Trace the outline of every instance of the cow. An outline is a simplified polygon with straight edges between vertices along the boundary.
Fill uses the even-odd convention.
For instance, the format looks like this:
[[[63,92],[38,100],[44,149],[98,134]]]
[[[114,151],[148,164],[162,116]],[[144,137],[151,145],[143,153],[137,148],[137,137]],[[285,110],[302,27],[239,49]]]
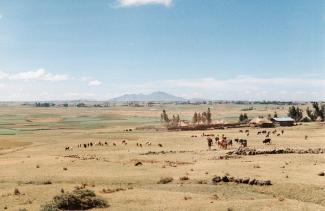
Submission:
[[[213,141],[212,138],[208,137],[207,139],[208,145],[209,150],[211,150],[211,146],[213,145]]]
[[[266,144],[271,144],[271,139],[269,138],[267,138],[263,140],[263,143]]]
[[[227,142],[227,146],[232,146],[233,142],[232,144],[232,140],[228,140]]]
[[[240,139],[239,142],[243,147],[247,147],[247,140],[245,139]]]

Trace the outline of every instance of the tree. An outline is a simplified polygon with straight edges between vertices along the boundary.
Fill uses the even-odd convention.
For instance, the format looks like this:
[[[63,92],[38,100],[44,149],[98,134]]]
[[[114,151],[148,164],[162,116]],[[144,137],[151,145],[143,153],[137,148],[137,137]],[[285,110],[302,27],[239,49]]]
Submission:
[[[168,123],[169,122],[170,122],[169,118],[165,110],[166,109],[164,109],[161,115],[161,120]]]
[[[206,114],[207,123],[210,124],[212,123],[212,115],[209,107],[208,110]]]
[[[242,114],[240,114],[239,118],[239,122],[242,122],[248,119],[248,117],[246,113]]]
[[[292,118],[297,122],[298,122],[302,119],[303,115],[303,113],[301,109],[297,106],[298,107],[293,106],[289,107],[289,109],[288,116]]]
[[[197,118],[197,122],[200,124],[202,121],[202,117],[201,113],[198,113]]]
[[[192,122],[196,124],[197,122],[198,124],[198,116],[197,112],[195,112],[192,119]]]
[[[275,110],[274,114],[274,118],[277,118],[278,116],[277,112]]]
[[[316,121],[317,117],[317,116],[308,106],[306,110],[307,115],[310,119],[312,121]]]
[[[179,124],[180,120],[180,117],[178,113],[176,117],[177,124]]]
[[[247,114],[245,112],[243,116],[246,121],[248,118]]]
[[[204,112],[202,114],[202,121],[205,125],[207,121],[207,114],[208,113]]]
[[[315,102],[312,103],[313,110],[311,110],[308,106],[306,112],[309,118],[313,121],[315,121],[318,117],[322,120],[320,121],[324,121],[325,115],[325,104],[319,105],[319,103]]]

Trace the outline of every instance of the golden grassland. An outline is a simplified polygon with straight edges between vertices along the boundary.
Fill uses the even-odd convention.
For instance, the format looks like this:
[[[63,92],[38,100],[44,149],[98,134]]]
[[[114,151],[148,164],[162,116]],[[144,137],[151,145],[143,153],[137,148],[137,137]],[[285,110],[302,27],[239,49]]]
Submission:
[[[190,119],[195,111],[202,112],[207,109],[207,105],[168,105],[149,107],[66,108],[0,107],[0,209],[17,210],[24,208],[28,210],[40,210],[40,205],[50,200],[63,189],[69,191],[82,184],[87,184],[87,188],[94,190],[97,194],[107,199],[110,207],[102,210],[325,210],[325,177],[317,176],[319,172],[325,171],[325,154],[289,154],[244,156],[227,160],[221,160],[217,157],[224,155],[228,150],[221,150],[214,145],[212,150],[207,150],[207,142],[205,137],[201,137],[202,131],[166,131],[161,126],[159,120],[162,109],[166,109],[169,114],[180,114],[182,119]],[[272,136],[272,145],[262,144],[263,137],[257,135],[258,128],[248,128],[251,134],[247,137],[236,129],[211,130],[206,133],[223,134],[230,138],[247,138],[249,147],[258,149],[291,148],[325,148],[325,123],[313,122],[286,128],[276,128],[285,131],[281,136]],[[273,186],[252,186],[243,184],[225,183],[215,185],[210,182],[214,175],[222,176],[226,174],[238,177],[249,177],[272,180]],[[239,115],[248,105],[221,104],[212,106],[211,111],[215,120],[237,121]],[[250,118],[262,115],[273,114],[276,110],[279,116],[286,115],[288,107],[272,105],[254,105],[255,110],[245,111]],[[108,145],[86,148],[77,148],[78,144],[100,142]],[[162,177],[173,177],[173,182],[166,184],[156,184]],[[109,193],[102,190],[121,188],[122,190]],[[21,194],[14,195],[14,188],[18,188]],[[166,152],[157,154],[145,154],[149,152]],[[190,180],[179,180],[186,175]],[[234,144],[229,150],[235,149],[239,146]],[[134,129],[130,132],[124,132],[125,129]],[[136,143],[141,143],[143,147],[138,147]],[[140,161],[143,165],[135,166]],[[190,138],[195,134],[198,138]],[[65,151],[65,147],[73,148]],[[121,143],[126,140],[127,145]],[[151,146],[145,145],[149,141]]]

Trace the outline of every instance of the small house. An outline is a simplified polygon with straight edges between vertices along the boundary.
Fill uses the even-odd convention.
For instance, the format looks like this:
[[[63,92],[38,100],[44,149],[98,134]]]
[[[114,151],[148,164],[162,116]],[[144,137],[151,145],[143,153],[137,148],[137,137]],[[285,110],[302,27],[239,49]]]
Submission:
[[[254,127],[258,127],[267,128],[274,127],[274,126],[273,122],[265,118],[255,118],[253,119],[249,122],[250,127],[251,126]]]
[[[295,121],[293,121],[295,120],[289,117],[281,117],[279,118],[273,118],[271,119],[274,124],[282,126],[293,126]]]

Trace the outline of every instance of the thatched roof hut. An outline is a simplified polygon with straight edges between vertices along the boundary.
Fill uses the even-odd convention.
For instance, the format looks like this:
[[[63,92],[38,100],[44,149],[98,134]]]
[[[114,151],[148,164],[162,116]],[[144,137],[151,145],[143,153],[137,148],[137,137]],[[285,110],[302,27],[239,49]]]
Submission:
[[[249,123],[250,126],[257,127],[261,127],[265,128],[270,127],[274,127],[274,126],[273,122],[265,118],[256,118],[252,119]]]

